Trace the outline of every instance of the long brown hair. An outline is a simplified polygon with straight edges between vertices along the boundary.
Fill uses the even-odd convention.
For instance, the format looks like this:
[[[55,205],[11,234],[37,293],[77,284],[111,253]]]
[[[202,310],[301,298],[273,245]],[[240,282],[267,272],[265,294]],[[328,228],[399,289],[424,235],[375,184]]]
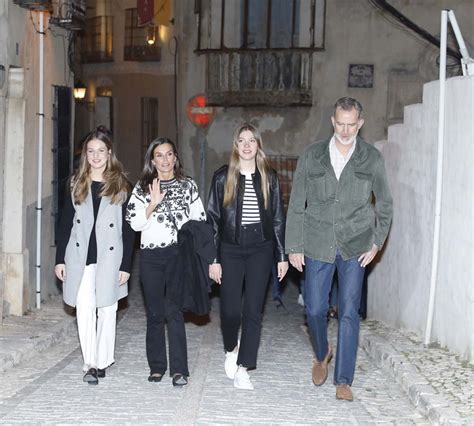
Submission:
[[[267,210],[269,203],[269,181],[270,167],[263,149],[262,139],[260,133],[256,127],[249,123],[243,123],[235,129],[233,137],[233,145],[228,168],[224,194],[223,206],[226,207],[235,199],[237,185],[239,181],[240,171],[240,159],[238,151],[238,140],[242,132],[247,131],[251,131],[257,142],[256,167],[261,175],[261,189],[264,199],[264,206]]]
[[[172,147],[176,160],[174,167],[174,177],[179,181],[185,180],[186,178],[181,162],[176,146],[173,141],[165,137],[158,137],[151,142],[148,147],[145,156],[144,165],[139,182],[142,189],[145,193],[149,193],[149,185],[151,185],[153,180],[158,176],[158,172],[152,162],[155,148],[168,143]]]
[[[125,175],[122,165],[116,156],[114,151],[111,132],[103,126],[99,126],[88,134],[84,140],[81,152],[78,169],[72,178],[71,183],[71,191],[75,203],[80,204],[85,201],[89,193],[92,180],[90,174],[90,165],[87,159],[87,146],[89,142],[96,139],[102,142],[106,145],[109,154],[106,167],[103,173],[103,181],[101,189],[99,193],[101,197],[105,196],[110,198],[113,204],[122,204],[127,198],[128,194],[131,190],[131,186]]]

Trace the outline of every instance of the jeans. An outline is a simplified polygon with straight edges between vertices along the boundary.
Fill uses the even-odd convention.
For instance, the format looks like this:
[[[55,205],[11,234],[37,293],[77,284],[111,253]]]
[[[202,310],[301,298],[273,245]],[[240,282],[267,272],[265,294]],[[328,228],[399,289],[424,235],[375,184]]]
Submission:
[[[337,308],[338,287],[337,278],[338,277],[334,277],[331,288],[329,298],[329,305]],[[299,284],[299,291],[304,301],[305,283],[305,270],[304,268],[301,274]]]
[[[221,325],[225,351],[231,351],[237,346],[239,329],[242,322],[242,329],[237,364],[249,368],[255,368],[260,337],[263,307],[265,300],[265,296],[273,262],[273,241],[267,241],[255,242],[242,238],[239,245],[222,242],[220,248],[222,271],[222,284],[220,288],[221,316]]]
[[[187,345],[183,313],[179,307],[165,295],[166,281],[166,270],[168,265],[176,261],[177,251],[177,245],[164,248],[150,249],[142,249],[140,255],[140,272],[144,293],[147,316],[146,345],[147,358],[151,374],[156,373],[164,374],[167,369],[166,342],[165,337],[165,324],[166,322],[168,333],[170,370],[171,375],[179,373],[189,377],[187,354]]]
[[[334,273],[337,267],[338,275],[338,329],[336,362],[334,378],[334,384],[352,384],[354,373],[358,346],[359,326],[360,321],[359,310],[361,294],[365,268],[361,267],[356,257],[345,261],[338,252],[334,263],[326,263],[305,257],[305,301],[307,320],[314,350],[317,360],[322,361],[328,353],[327,326],[327,314],[329,306],[329,297]]]
[[[271,285],[272,295],[272,299],[281,303],[282,304],[281,284],[278,278],[278,270],[276,265],[273,265],[271,271],[270,281]]]

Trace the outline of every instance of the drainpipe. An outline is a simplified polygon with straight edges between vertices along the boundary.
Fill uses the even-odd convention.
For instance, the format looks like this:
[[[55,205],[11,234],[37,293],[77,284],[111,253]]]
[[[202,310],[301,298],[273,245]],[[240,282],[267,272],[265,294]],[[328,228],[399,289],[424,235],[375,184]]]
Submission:
[[[424,343],[426,345],[430,344],[431,337],[437,281],[439,258],[440,228],[441,214],[442,192],[443,162],[444,137],[445,119],[445,96],[446,74],[447,27],[448,23],[448,10],[442,10],[441,15],[440,55],[439,78],[439,103],[438,136],[437,167],[436,189],[435,208],[434,234],[433,241],[431,276],[429,295],[429,301]]]
[[[36,212],[37,224],[36,247],[36,306],[39,310],[41,306],[41,234],[42,204],[42,185],[43,163],[43,140],[44,118],[44,44],[44,12],[40,11],[39,14],[39,89],[38,122],[38,163],[37,192],[37,203]]]

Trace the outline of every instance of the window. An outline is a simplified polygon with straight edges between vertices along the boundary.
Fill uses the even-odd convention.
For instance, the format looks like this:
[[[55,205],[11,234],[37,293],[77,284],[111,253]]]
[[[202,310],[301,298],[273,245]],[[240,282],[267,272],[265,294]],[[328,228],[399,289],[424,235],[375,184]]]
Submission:
[[[126,9],[125,24],[125,28],[124,59],[127,61],[159,61],[161,51],[159,41],[158,26],[148,26],[138,27],[138,17],[137,8],[132,9]]]
[[[113,61],[113,16],[98,16],[96,17],[87,19],[86,24],[86,28],[82,42],[83,61],[87,63],[105,62],[109,62]]]
[[[234,0],[230,1],[220,0],[196,0],[196,11],[198,15],[199,30],[197,44],[197,51],[240,49],[304,49],[319,50],[324,49],[325,0]]]
[[[158,136],[158,98],[148,97],[141,97],[141,132],[142,158],[145,154],[147,149],[150,142]]]
[[[207,79],[206,94],[211,105],[222,106],[246,106],[265,105],[278,106],[301,105],[312,105],[312,52],[324,49],[325,0],[196,0],[195,8],[198,18],[198,26],[197,53],[207,54]]]
[[[113,95],[112,87],[108,86],[100,86],[96,88],[96,96],[107,97],[112,97]]]

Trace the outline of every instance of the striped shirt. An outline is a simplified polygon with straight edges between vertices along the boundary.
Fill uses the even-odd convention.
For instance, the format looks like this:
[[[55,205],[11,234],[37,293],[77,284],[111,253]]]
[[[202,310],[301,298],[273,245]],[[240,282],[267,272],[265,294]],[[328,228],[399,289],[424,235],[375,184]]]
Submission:
[[[335,144],[335,136],[333,136],[331,140],[329,145],[330,157],[331,163],[335,174],[338,181],[344,168],[350,159],[355,149],[357,141],[355,140],[348,154],[344,157],[337,148]]]
[[[241,224],[246,225],[260,222],[260,217],[257,197],[253,185],[251,174],[245,174],[245,188],[243,200],[242,213],[242,217]]]

